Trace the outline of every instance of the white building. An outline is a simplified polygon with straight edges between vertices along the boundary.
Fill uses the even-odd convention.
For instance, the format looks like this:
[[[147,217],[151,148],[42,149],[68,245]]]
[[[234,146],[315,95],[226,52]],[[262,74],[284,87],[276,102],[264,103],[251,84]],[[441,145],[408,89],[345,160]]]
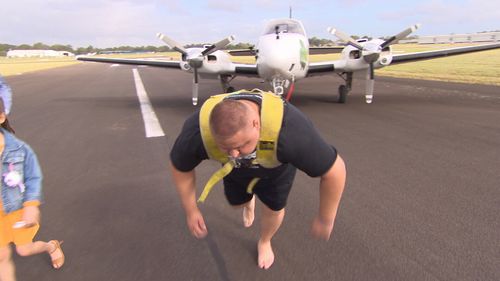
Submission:
[[[66,51],[43,50],[42,50],[11,50],[7,52],[7,57],[11,58],[18,57],[57,57],[70,56],[74,56],[74,54],[70,52]]]

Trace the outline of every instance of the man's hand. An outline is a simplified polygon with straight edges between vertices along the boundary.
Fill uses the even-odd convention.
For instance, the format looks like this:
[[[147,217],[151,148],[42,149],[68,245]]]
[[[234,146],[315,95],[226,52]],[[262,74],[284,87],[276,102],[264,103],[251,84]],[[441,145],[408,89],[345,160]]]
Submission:
[[[199,239],[204,237],[208,234],[207,229],[204,221],[203,216],[197,206],[196,199],[195,176],[194,170],[186,172],[180,171],[171,163],[170,167],[175,185],[178,192],[184,209],[186,214],[187,225],[192,235]]]
[[[316,217],[313,222],[311,230],[312,235],[319,239],[321,239],[327,241],[329,240],[331,234],[333,229],[334,223],[333,221],[329,222],[323,220],[319,217]]]
[[[208,234],[207,229],[204,220],[203,216],[199,210],[197,209],[188,214],[187,215],[187,225],[193,236],[199,239],[203,238]]]
[[[25,228],[26,227],[30,227],[35,225],[39,223],[40,217],[40,212],[38,207],[36,206],[27,206],[23,208],[23,214],[22,219],[26,224]]]

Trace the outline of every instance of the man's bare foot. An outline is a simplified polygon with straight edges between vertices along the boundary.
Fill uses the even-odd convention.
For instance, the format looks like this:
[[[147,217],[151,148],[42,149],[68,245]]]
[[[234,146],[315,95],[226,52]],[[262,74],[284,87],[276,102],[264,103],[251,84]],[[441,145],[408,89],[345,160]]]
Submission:
[[[253,196],[252,200],[246,205],[244,206],[243,211],[243,222],[244,226],[248,228],[249,227],[253,224],[254,219],[255,201],[255,196]]]
[[[271,246],[271,242],[261,242],[259,239],[258,246],[258,264],[259,268],[266,269],[270,268],[274,261],[274,254]]]

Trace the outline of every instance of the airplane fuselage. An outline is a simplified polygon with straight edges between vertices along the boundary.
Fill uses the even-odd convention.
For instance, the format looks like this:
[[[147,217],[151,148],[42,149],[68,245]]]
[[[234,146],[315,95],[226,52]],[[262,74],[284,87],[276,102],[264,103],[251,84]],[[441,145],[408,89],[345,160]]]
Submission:
[[[293,19],[284,19],[280,20],[272,20],[267,26],[264,33],[259,39],[257,46],[256,62],[257,66],[257,70],[260,77],[267,81],[272,81],[273,79],[290,80],[297,80],[305,77],[307,73],[309,64],[309,43],[302,26],[301,22]]]

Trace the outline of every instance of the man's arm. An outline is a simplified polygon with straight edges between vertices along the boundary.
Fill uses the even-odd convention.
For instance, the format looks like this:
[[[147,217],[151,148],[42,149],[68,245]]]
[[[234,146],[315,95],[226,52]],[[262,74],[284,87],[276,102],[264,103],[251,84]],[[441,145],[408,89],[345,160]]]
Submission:
[[[346,168],[343,160],[338,154],[336,161],[332,166],[325,174],[321,176],[320,189],[320,203],[318,216],[315,219],[312,226],[312,234],[320,239],[329,240],[334,224],[341,197],[345,186],[346,176]]]
[[[187,225],[193,236],[197,238],[204,238],[207,234],[207,229],[202,215],[197,205],[196,200],[195,170],[187,172],[178,171],[172,163],[170,163],[171,171],[176,188],[181,200],[182,205],[186,213]]]

